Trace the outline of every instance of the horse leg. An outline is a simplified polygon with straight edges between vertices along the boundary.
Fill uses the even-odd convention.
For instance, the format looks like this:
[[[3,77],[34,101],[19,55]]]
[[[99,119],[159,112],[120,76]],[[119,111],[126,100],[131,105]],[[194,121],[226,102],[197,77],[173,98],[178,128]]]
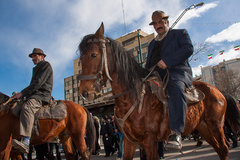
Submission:
[[[131,142],[125,137],[124,138],[124,149],[123,160],[132,160],[133,159],[136,148],[136,145]]]
[[[216,127],[220,125],[214,124],[209,125],[204,121],[202,121],[197,128],[196,128],[208,143],[212,146],[219,156],[220,159],[222,160],[226,160],[228,159],[229,149],[226,143],[224,134],[223,129],[224,128]],[[209,127],[210,126],[212,127]]]
[[[0,159],[3,160],[9,160],[10,154],[12,147],[10,143],[11,143],[11,139],[10,142],[9,140],[5,148],[6,149],[1,150],[0,155]],[[1,144],[0,145],[4,146],[5,145]]]
[[[11,160],[22,160],[21,152],[20,151],[15,149],[12,147],[12,149],[10,153]]]
[[[154,160],[159,159],[158,157],[157,146],[157,142],[155,141],[154,140],[153,134],[152,137],[150,134],[141,144],[143,147],[146,153],[147,157],[148,160]]]
[[[81,159],[84,160],[89,160],[90,158],[90,152],[88,150],[84,137],[84,132],[80,133],[76,133],[78,134],[72,136],[72,139],[75,144],[76,145],[81,156]],[[83,131],[85,131],[84,129]]]
[[[63,149],[65,153],[65,155],[67,160],[72,160],[76,158],[76,153],[73,146],[71,137],[70,136],[67,132],[66,130],[65,132],[64,132],[60,134],[59,133],[59,138],[61,142]]]
[[[90,158],[90,153],[87,147],[86,142],[84,137],[85,133],[85,129],[86,127],[87,121],[85,121],[82,119],[84,118],[80,119],[74,120],[80,124],[77,124],[75,125],[79,127],[74,128],[76,127],[69,127],[71,131],[71,135],[72,139],[78,150],[80,154],[82,160],[89,160]]]

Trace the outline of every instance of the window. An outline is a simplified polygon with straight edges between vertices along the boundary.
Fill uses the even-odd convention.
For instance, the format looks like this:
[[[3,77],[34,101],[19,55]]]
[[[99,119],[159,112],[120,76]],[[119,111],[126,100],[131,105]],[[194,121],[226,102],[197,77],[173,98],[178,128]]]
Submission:
[[[74,81],[73,79],[73,84],[77,84],[77,79],[75,79]]]
[[[73,98],[74,103],[75,102],[78,102],[78,96],[77,96]]]
[[[143,48],[148,47],[148,43],[145,43],[140,46]]]
[[[80,70],[79,68],[78,73],[81,74],[82,72],[81,68]]]
[[[124,47],[134,43],[135,39],[134,38],[128,41],[124,42],[123,41],[123,45]]]
[[[68,86],[68,82],[65,82],[65,86]]]
[[[147,57],[147,53],[145,52],[146,53],[142,53],[142,57],[144,61]]]
[[[134,50],[134,48],[133,48],[129,50],[127,50],[128,55],[129,54],[133,54]]]
[[[78,92],[78,88],[73,88],[73,92],[75,93]]]
[[[64,94],[68,95],[69,94],[69,90],[64,91],[67,92]]]

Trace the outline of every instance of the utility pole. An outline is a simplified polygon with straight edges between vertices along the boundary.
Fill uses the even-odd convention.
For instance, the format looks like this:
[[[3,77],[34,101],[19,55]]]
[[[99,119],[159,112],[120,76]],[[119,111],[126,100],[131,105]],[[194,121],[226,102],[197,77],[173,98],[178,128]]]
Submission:
[[[139,46],[139,50],[137,50],[138,55],[138,59],[140,59],[140,61],[139,62],[142,67],[143,67],[143,61],[142,56],[141,45],[140,36],[139,32],[142,30],[138,29],[138,40]],[[140,57],[139,58],[139,56],[140,56]]]

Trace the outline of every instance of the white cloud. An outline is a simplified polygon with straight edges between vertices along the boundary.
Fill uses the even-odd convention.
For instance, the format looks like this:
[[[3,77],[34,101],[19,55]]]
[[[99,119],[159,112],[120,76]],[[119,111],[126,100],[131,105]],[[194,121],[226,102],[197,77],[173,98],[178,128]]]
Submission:
[[[240,22],[239,22],[237,23],[236,23],[230,26],[226,29],[222,31],[217,34],[210,37],[206,39],[206,42],[213,43],[218,43],[226,41],[231,42],[235,41],[240,40],[240,31],[239,33],[240,26]]]
[[[190,20],[194,18],[200,17],[203,14],[211,9],[215,8],[216,6],[217,8],[218,2],[213,2],[211,3],[205,4],[202,6],[197,7],[193,9],[188,10],[177,24],[174,28],[178,28],[181,25],[186,23]],[[171,22],[174,23],[177,18],[182,14],[184,10],[180,12],[174,17],[173,18],[174,21]]]

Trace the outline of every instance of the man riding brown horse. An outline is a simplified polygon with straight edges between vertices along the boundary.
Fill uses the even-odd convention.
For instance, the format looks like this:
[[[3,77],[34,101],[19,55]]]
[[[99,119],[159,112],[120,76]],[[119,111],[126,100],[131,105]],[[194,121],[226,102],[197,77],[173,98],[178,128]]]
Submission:
[[[177,30],[169,28],[169,23],[168,16],[162,11],[155,11],[152,15],[152,22],[148,25],[153,25],[154,29],[158,34],[150,43],[148,49],[148,53],[146,65],[146,69],[153,67],[156,63],[158,67],[155,69],[163,80],[166,74],[167,74],[166,69],[167,68],[169,72],[169,79],[167,87],[168,97],[167,97],[169,113],[169,127],[171,130],[172,134],[166,146],[167,148],[171,148],[182,149],[181,134],[184,130],[186,113],[187,107],[187,103],[185,93],[185,87],[189,87],[192,86],[192,70],[188,62],[188,58],[193,54],[193,46],[189,36],[185,29],[180,30],[180,29]]]

